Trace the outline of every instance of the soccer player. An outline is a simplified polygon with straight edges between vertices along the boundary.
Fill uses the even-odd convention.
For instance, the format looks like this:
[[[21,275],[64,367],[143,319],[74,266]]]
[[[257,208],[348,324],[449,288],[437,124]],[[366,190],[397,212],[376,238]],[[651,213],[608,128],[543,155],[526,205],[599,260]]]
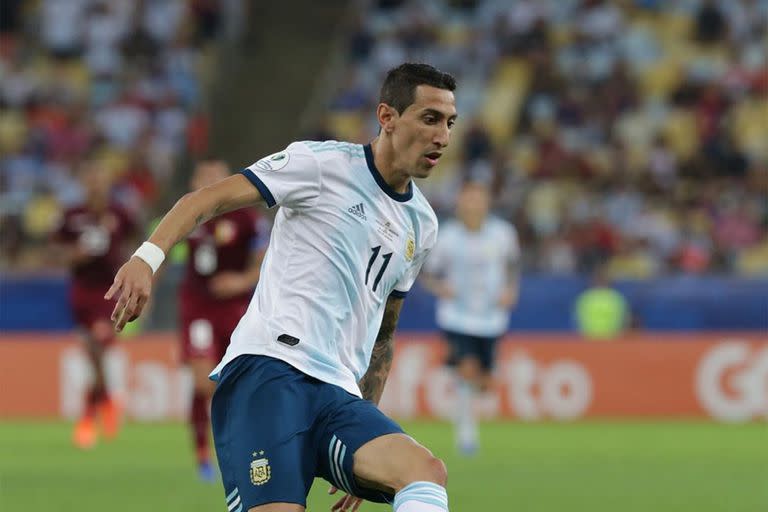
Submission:
[[[209,403],[216,385],[207,377],[211,370],[223,357],[233,331],[246,310],[254,287],[258,280],[261,261],[261,248],[258,242],[257,223],[258,217],[254,209],[245,208],[223,214],[198,227],[188,237],[189,258],[179,294],[182,359],[192,370],[194,386],[189,419],[195,445],[199,477],[205,481],[213,481],[215,474],[210,463],[208,438],[210,429]],[[199,190],[228,177],[230,173],[225,163],[219,160],[209,159],[199,162],[195,167],[191,183],[192,190]]]
[[[110,174],[94,159],[85,162],[80,170],[80,179],[85,192],[85,204],[64,212],[55,240],[60,247],[60,252],[69,264],[71,272],[70,302],[74,319],[80,331],[93,371],[93,379],[86,396],[84,413],[74,427],[73,442],[82,449],[94,447],[98,439],[97,416],[101,416],[104,437],[113,438],[117,434],[120,422],[120,406],[108,392],[104,364],[104,352],[115,340],[110,318],[113,305],[103,300],[104,293],[112,285],[113,276],[124,259],[126,243],[135,241],[136,226],[132,218],[122,209],[110,201],[112,180]]]
[[[475,392],[487,390],[490,385],[496,342],[506,331],[511,310],[517,303],[519,290],[518,265],[520,251],[516,231],[510,223],[489,214],[490,194],[486,186],[478,182],[466,182],[460,190],[457,204],[456,219],[443,224],[439,239],[426,265],[422,281],[437,297],[437,323],[451,347],[450,363],[455,364],[458,378],[457,386],[456,439],[461,453],[469,455],[478,449],[477,423],[473,410],[473,396]]]
[[[285,150],[260,159],[240,174],[184,196],[119,272],[105,298],[120,297],[112,315],[118,331],[141,312],[150,292],[153,271],[162,263],[166,252],[196,226],[218,214],[262,202],[278,210],[255,295],[233,335],[225,356],[211,374],[219,382],[212,401],[213,433],[229,511],[236,512],[302,512],[314,477],[321,476],[346,493],[333,510],[356,510],[363,500],[392,503],[396,512],[447,512],[446,466],[377,408],[392,361],[394,331],[405,296],[436,239],[438,220],[413,179],[428,177],[447,145],[456,116],[453,77],[426,64],[406,64],[391,70],[384,81],[376,111],[380,134],[368,145],[332,141],[291,143]]]

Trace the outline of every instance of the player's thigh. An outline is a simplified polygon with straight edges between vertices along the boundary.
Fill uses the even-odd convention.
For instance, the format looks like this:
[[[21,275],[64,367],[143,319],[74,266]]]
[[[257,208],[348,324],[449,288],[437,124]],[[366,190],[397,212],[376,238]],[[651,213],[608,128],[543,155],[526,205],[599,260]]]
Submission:
[[[431,480],[436,459],[429,452],[404,433],[399,425],[385,415],[371,402],[355,397],[339,390],[341,395],[337,401],[327,403],[328,417],[321,420],[323,425],[318,444],[319,474],[344,492],[375,502],[391,502],[397,490],[419,475],[421,480]]]
[[[70,297],[73,316],[77,324],[83,329],[86,343],[92,345],[89,349],[96,353],[103,351],[104,347],[111,345],[115,339],[115,335],[111,320],[112,304],[103,299],[103,291],[99,288],[89,288],[78,285],[74,285]]]
[[[492,372],[494,364],[498,342],[498,337],[475,337],[474,342],[475,346],[474,349],[480,368],[481,373],[485,376],[489,376]]]
[[[241,504],[244,510],[271,503],[282,503],[306,506],[306,497],[312,483],[317,462],[310,434],[313,418],[308,412],[312,409],[312,386],[307,384],[305,376],[283,362],[260,356],[240,356],[225,367],[212,401],[211,419],[217,456],[224,486],[228,510],[237,510]]]
[[[354,469],[355,475],[362,485],[373,486],[385,489],[393,493],[415,481],[430,481],[444,486],[447,479],[447,471],[443,462],[437,458],[425,447],[406,434],[388,434],[371,440],[355,452],[354,459]]]
[[[458,366],[460,362],[470,356],[474,355],[474,345],[470,336],[452,331],[445,331],[444,336],[449,345],[450,355],[450,360],[454,365]]]
[[[355,455],[362,446],[374,439],[391,434],[399,434],[403,432],[401,427],[385,415],[371,402],[352,395],[337,386],[325,384],[322,389],[316,432],[316,445],[318,461],[318,475],[346,493],[363,498],[370,501],[384,503],[393,501],[392,492],[381,492],[383,487],[358,485],[354,467]]]
[[[482,371],[482,367],[480,361],[476,355],[472,354],[467,354],[457,361],[456,368],[457,372],[462,379],[469,381],[476,381],[481,377]]]

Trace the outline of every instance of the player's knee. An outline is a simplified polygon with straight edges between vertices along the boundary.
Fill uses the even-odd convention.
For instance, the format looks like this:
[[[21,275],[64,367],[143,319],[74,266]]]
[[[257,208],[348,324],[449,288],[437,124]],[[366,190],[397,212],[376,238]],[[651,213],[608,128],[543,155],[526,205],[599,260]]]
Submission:
[[[482,392],[487,392],[492,389],[494,384],[493,380],[493,376],[488,372],[484,370],[481,374],[477,380],[478,389]]]
[[[90,329],[90,335],[95,343],[94,350],[103,350],[106,345],[110,342],[114,334],[112,326],[108,321],[95,321]]]
[[[462,360],[459,364],[458,368],[458,372],[463,379],[470,381],[475,381],[480,377],[481,373],[481,368],[479,363],[476,358],[471,357],[467,357]]]
[[[417,481],[423,481],[432,482],[445,487],[447,480],[447,468],[444,462],[440,459],[432,455],[427,449],[424,454],[416,460],[412,460],[410,464],[410,471],[403,473],[403,478],[397,490]]]
[[[429,469],[428,469],[430,478],[426,479],[427,480],[442,486],[445,487],[447,483],[447,478],[448,476],[446,464],[440,459],[431,455],[428,463]]]

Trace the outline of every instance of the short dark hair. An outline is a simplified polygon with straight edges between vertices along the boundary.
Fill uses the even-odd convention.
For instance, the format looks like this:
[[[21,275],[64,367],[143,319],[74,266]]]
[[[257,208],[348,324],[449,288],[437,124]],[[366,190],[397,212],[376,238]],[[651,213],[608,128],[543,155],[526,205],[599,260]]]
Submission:
[[[427,85],[451,91],[455,91],[456,85],[455,78],[448,73],[443,72],[430,65],[421,63],[405,63],[388,71],[380,92],[379,102],[389,105],[397,110],[400,115],[404,110],[414,102],[415,90],[418,85]]]

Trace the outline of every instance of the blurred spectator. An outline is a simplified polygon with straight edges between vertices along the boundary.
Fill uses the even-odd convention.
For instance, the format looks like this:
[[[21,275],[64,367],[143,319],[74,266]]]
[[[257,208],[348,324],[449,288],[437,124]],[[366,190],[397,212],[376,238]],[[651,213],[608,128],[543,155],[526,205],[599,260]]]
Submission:
[[[455,74],[461,86],[456,94],[461,117],[436,175],[421,187],[440,214],[449,213],[456,188],[468,178],[491,184],[498,213],[515,222],[525,242],[524,269],[566,273],[590,271],[596,264],[610,262],[623,274],[657,276],[669,272],[752,272],[768,228],[764,194],[768,187],[768,46],[768,3],[764,0],[708,0],[615,2],[604,0],[430,0],[426,1],[378,0],[356,2],[347,35],[347,60],[312,138],[368,141],[378,129],[368,110],[378,96],[381,73],[405,60],[426,60]],[[207,155],[210,123],[201,100],[206,46],[224,23],[222,8],[235,0],[115,0],[42,0],[28,9],[2,1],[11,16],[0,37],[0,198],[0,224],[19,228],[18,246],[22,253],[30,245],[20,221],[28,204],[54,179],[56,201],[69,203],[77,196],[70,170],[89,152],[107,153],[120,184],[119,197],[133,208],[149,207],[168,181],[183,154]],[[131,155],[141,153],[141,166]]]
[[[481,159],[488,159],[491,155],[492,149],[492,143],[490,137],[486,129],[480,120],[474,119],[470,123],[463,142],[464,146],[463,150],[465,163],[469,163]]]
[[[745,272],[759,252],[768,222],[753,204],[763,201],[768,184],[761,178],[768,164],[768,96],[768,51],[764,43],[768,25],[768,3],[762,0],[660,2],[644,1],[626,3],[603,0],[433,1],[425,2],[374,2],[371,11],[360,9],[350,36],[350,55],[344,75],[349,78],[336,91],[325,118],[338,138],[364,141],[374,136],[376,127],[364,116],[368,101],[377,97],[376,76],[403,59],[424,59],[455,73],[461,86],[457,99],[462,118],[437,176],[422,186],[440,214],[451,210],[446,198],[467,178],[493,184],[498,211],[519,226],[525,248],[525,269],[561,273],[585,272],[605,263],[608,273],[637,279],[658,276],[666,272]],[[751,205],[734,212],[730,202]]]
[[[721,40],[726,35],[727,27],[726,21],[724,15],[714,1],[710,0],[706,0],[702,4],[697,13],[695,23],[697,40],[703,43],[712,43]]]
[[[202,75],[208,59],[204,47],[218,34],[225,2],[230,11],[239,0],[196,0],[188,3],[181,0],[41,0],[27,5],[17,1],[2,2],[0,33],[0,149],[0,225],[3,229],[3,250],[0,266],[18,268],[52,263],[42,254],[39,240],[48,236],[62,210],[82,201],[83,190],[73,174],[84,159],[97,158],[117,184],[114,199],[124,208],[146,218],[186,152],[200,156],[208,151],[209,121],[201,101]]]

